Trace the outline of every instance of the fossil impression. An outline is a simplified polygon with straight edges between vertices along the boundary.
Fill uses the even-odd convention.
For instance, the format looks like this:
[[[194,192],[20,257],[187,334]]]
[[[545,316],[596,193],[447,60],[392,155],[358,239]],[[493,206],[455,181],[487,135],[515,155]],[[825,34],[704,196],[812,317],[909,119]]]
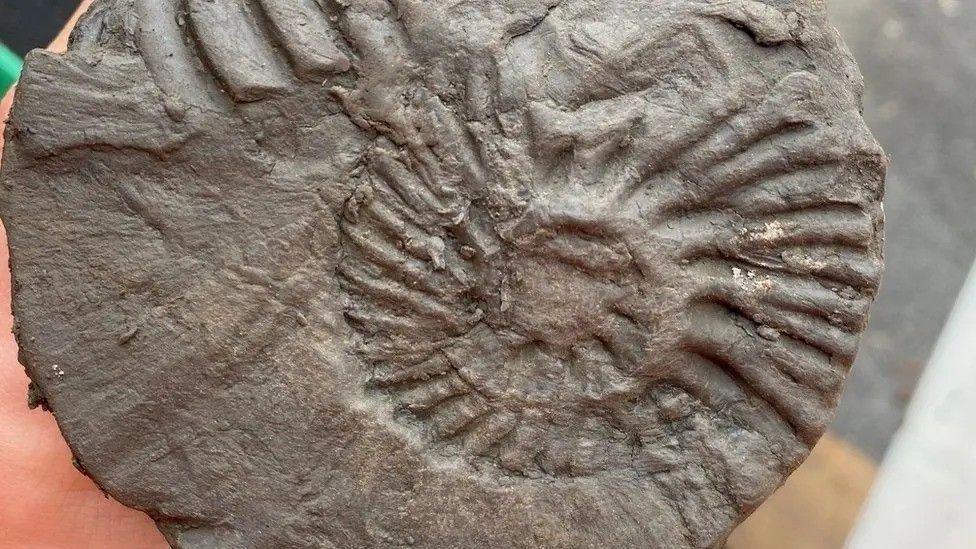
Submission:
[[[176,547],[715,547],[802,462],[831,420],[880,280],[884,156],[860,117],[860,75],[815,0],[443,0],[102,0],[82,19],[66,55],[37,52],[29,58],[8,129],[0,210],[9,232],[21,357],[33,381],[33,401],[53,410],[80,466],[116,499],[149,513]]]

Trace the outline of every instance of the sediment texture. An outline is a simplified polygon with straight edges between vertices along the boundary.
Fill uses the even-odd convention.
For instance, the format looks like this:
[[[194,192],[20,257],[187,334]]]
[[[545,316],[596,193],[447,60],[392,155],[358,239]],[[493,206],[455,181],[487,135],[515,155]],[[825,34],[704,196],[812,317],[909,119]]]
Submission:
[[[0,204],[11,247],[18,338],[37,402],[53,410],[82,468],[116,499],[148,512],[176,547],[715,547],[802,462],[831,419],[881,277],[884,155],[860,118],[860,76],[817,1],[365,0],[102,0],[82,19],[66,55],[37,52],[29,58],[7,133]]]

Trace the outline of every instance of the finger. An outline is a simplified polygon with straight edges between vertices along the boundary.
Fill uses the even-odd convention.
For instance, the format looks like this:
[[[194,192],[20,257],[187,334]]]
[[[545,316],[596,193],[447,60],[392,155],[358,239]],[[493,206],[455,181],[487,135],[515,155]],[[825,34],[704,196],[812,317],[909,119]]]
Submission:
[[[93,0],[83,0],[77,9],[58,35],[51,43],[47,49],[52,52],[61,53],[67,49],[68,41],[70,34],[80,17],[87,11],[88,7],[92,4]]]
[[[2,155],[4,144],[4,134],[3,130],[10,111],[14,95],[15,88],[11,88],[5,96],[0,101],[0,155]]]

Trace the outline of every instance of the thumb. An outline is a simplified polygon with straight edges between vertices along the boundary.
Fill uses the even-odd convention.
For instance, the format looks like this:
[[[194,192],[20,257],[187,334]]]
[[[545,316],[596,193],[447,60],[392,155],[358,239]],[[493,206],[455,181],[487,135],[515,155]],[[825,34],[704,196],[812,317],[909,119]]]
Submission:
[[[14,94],[15,88],[11,88],[5,96],[0,101],[0,155],[2,155],[4,142],[4,129],[6,121],[8,117]]]

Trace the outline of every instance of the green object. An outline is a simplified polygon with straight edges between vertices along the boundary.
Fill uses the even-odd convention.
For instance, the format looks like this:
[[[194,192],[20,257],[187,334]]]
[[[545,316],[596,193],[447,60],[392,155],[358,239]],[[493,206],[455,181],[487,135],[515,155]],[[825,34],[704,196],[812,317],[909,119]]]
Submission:
[[[0,98],[18,81],[23,63],[22,59],[15,53],[8,48],[0,41]]]

